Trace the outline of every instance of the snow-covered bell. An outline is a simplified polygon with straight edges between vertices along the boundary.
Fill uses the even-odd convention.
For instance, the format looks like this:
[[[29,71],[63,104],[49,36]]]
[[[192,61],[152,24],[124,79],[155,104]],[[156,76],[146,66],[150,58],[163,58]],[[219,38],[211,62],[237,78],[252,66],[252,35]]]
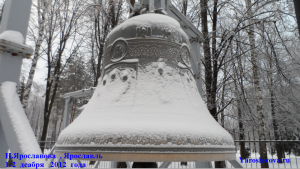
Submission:
[[[191,53],[189,39],[176,20],[168,16],[159,14],[144,14],[129,19],[111,31],[106,40],[102,71],[97,88],[89,102],[76,120],[61,132],[57,142],[55,153],[64,158],[64,153],[79,154],[100,154],[103,158],[95,159],[85,156],[92,160],[115,161],[191,161],[214,161],[235,159],[235,149],[233,140],[230,134],[218,124],[210,114],[198,91],[191,67],[190,57]]]

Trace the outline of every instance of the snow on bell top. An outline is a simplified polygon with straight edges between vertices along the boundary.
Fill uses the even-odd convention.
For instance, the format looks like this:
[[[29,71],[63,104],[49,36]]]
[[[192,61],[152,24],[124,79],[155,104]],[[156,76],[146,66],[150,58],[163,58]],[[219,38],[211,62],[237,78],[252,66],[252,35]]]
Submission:
[[[218,124],[210,114],[198,91],[190,64],[190,47],[188,38],[177,21],[165,15],[153,14],[144,14],[129,19],[111,31],[106,42],[104,55],[102,75],[98,85],[92,97],[79,117],[63,131],[58,138],[56,152],[114,152],[129,152],[182,153],[227,152],[234,158],[235,149],[233,140],[230,134]],[[120,158],[124,160],[131,160]]]

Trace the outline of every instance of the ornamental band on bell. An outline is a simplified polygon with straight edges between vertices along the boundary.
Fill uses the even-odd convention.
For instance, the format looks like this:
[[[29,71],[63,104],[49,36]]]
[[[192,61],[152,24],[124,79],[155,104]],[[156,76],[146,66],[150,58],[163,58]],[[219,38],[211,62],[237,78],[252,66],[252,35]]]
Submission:
[[[181,63],[186,66],[187,70],[191,68],[190,55],[190,49],[186,43],[181,42],[182,40],[179,34],[175,31],[171,29],[167,28],[163,28],[163,34],[159,35],[152,35],[152,30],[150,26],[141,26],[136,28],[136,38],[130,38],[126,39],[122,38],[116,40],[112,45],[106,46],[103,63],[104,67],[111,63],[117,63],[124,59],[153,58],[164,58],[172,60],[178,63]],[[173,66],[177,66],[177,64]]]

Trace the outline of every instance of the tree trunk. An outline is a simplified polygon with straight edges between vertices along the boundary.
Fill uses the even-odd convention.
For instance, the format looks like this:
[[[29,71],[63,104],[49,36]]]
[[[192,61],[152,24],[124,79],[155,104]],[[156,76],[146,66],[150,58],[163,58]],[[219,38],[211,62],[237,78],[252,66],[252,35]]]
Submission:
[[[238,115],[239,125],[239,140],[244,140],[244,131],[242,118],[241,103],[241,99],[238,95],[237,104]],[[246,157],[247,159],[245,144],[245,142],[240,142],[240,157],[245,159]]]
[[[208,7],[207,4],[207,0],[200,0],[201,6],[201,20],[202,22],[201,27],[204,40],[203,41],[204,58],[205,76],[206,95],[207,101],[207,106],[209,110],[210,110],[212,106],[211,103],[211,93],[212,75],[211,57],[210,48],[210,41],[208,33],[208,29],[207,12]],[[213,113],[212,115],[214,116]]]
[[[95,87],[97,87],[99,78],[100,78],[101,74],[101,62],[103,53],[104,47],[101,43],[100,45],[98,58],[97,69],[97,75],[95,81],[96,79],[94,86]]]
[[[104,26],[104,34],[102,39],[101,36],[101,30],[100,15],[96,15],[98,16],[95,20],[95,32],[96,34],[95,39],[97,44],[98,52],[99,50],[98,57],[97,68],[96,73],[96,77],[94,85],[94,87],[97,87],[99,78],[100,78],[101,74],[101,64],[102,58],[104,47],[104,43],[107,33],[108,29],[109,21],[106,21],[105,25]]]
[[[278,128],[278,124],[276,119],[275,104],[274,84],[274,82],[272,74],[273,65],[272,63],[272,59],[270,56],[269,65],[270,70],[269,70],[268,74],[270,81],[270,87],[269,89],[271,100],[270,99],[271,109],[272,121],[274,133],[275,140],[279,140]],[[284,155],[282,147],[280,143],[276,142],[276,148],[277,156],[281,163],[283,162],[282,160],[284,157]],[[271,49],[274,57],[276,58],[277,56],[273,45],[271,43]],[[269,41],[270,39],[268,35]]]
[[[200,12],[202,24],[201,27],[204,40],[203,44],[204,56],[205,76],[206,92],[207,102],[207,106],[211,114],[215,119],[217,121],[218,121],[217,112],[216,100],[217,82],[217,76],[218,72],[217,67],[218,61],[217,63],[216,44],[216,36],[217,14],[217,8],[218,0],[214,0],[213,22],[213,32],[214,30],[213,39],[213,63],[212,61],[210,49],[210,42],[208,30],[208,22],[207,18],[208,6],[208,0],[200,0],[201,8],[201,14]],[[222,168],[226,167],[226,166],[224,161],[216,161],[215,163],[215,167],[218,168]],[[212,62],[213,64],[213,69],[212,66]]]
[[[221,103],[222,109],[225,105],[225,100],[224,102],[225,97],[225,93],[226,81],[225,83],[227,76],[227,70],[226,70],[227,68],[225,63],[224,68],[224,75],[222,87]],[[221,113],[221,125],[224,129],[225,125],[225,121],[224,117],[225,118],[224,114],[224,110],[222,110]]]
[[[212,60],[213,66],[212,71],[213,69],[212,78],[212,87],[210,97],[211,95],[211,107],[212,105],[210,112],[214,117],[216,121],[218,121],[217,106],[217,101],[216,103],[217,97],[217,91],[218,73],[218,55],[216,51],[217,47],[216,40],[216,34],[218,15],[217,7],[218,3],[218,0],[214,0],[213,20],[212,31],[212,54],[213,62]],[[215,161],[215,168],[226,168],[226,166],[225,161]]]
[[[40,147],[42,151],[42,153],[44,153],[45,143],[44,141],[46,141],[47,131],[48,130],[49,118],[46,116],[44,116],[44,123],[42,132],[41,141],[43,142],[40,143]]]
[[[253,67],[253,77],[255,92],[255,96],[257,103],[256,107],[259,118],[259,137],[261,140],[265,139],[265,135],[264,131],[265,127],[264,120],[264,116],[262,94],[260,86],[260,75],[258,66],[259,62],[258,63],[258,58],[255,47],[255,38],[253,20],[253,13],[251,8],[252,6],[251,0],[245,0],[246,6],[247,14],[249,21],[249,29],[248,33],[250,45],[251,51],[250,49],[251,56],[251,60]],[[266,142],[260,142],[259,145],[259,151],[261,159],[267,159],[267,155]],[[269,168],[268,163],[262,163],[261,166],[263,168]]]
[[[218,72],[218,55],[216,51],[217,51],[216,37],[217,19],[218,19],[217,10],[218,0],[214,0],[214,1],[213,20],[211,21],[213,22],[212,27],[212,66],[212,78],[211,95],[210,93],[211,99],[211,107],[210,111],[211,115],[213,115],[216,120],[217,121],[218,121],[217,112],[217,105],[216,101],[217,93]]]
[[[188,2],[187,0],[183,0],[182,5],[182,9],[181,13],[185,16],[187,16]]]
[[[34,58],[32,60],[32,65],[29,74],[25,89],[22,101],[22,105],[24,109],[25,110],[28,104],[29,97],[29,93],[30,94],[34,76],[37,65],[37,62],[40,56],[39,52],[40,52],[41,45],[43,41],[45,25],[45,15],[47,11],[47,3],[44,3],[44,0],[38,0],[38,14],[39,24],[38,37],[36,42],[34,54]]]
[[[276,121],[275,105],[275,101],[274,96],[275,98],[274,92],[272,88],[273,87],[272,76],[271,79],[271,84],[270,88],[271,87],[270,91],[271,101],[271,111],[273,127],[275,140],[279,140],[278,128],[277,119]],[[276,148],[277,156],[280,161],[281,164],[282,162],[283,157],[284,159],[284,153],[282,147],[280,143],[276,142]]]
[[[234,65],[235,69],[235,86],[237,102],[238,117],[239,123],[239,140],[245,140],[245,132],[243,126],[243,122],[242,109],[241,111],[242,105],[242,100],[243,100],[240,93],[239,93],[237,81],[238,82],[240,81],[239,87],[240,85],[241,91],[245,90],[242,88],[244,87],[243,80],[243,73],[244,75],[243,69],[242,62],[240,57],[238,57],[238,70]],[[247,158],[247,154],[245,144],[245,142],[240,142],[240,156],[243,158]],[[239,53],[239,47],[238,47],[237,48],[237,53]],[[238,45],[237,43],[237,47]]]

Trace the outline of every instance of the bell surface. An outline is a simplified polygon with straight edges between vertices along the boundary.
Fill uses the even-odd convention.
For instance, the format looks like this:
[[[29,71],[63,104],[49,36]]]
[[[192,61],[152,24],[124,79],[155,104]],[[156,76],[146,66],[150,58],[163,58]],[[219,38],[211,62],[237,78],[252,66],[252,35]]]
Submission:
[[[198,91],[191,67],[191,53],[189,39],[176,20],[168,16],[157,14],[144,14],[129,19],[112,30],[108,36],[105,45],[102,74],[95,92],[83,111],[74,122],[61,132],[56,145],[55,153],[60,157],[64,157],[64,153],[77,154],[101,154],[102,159],[92,159],[90,160],[147,162],[164,161],[214,161],[235,159],[235,148],[233,140],[230,134],[218,124],[210,114]]]

